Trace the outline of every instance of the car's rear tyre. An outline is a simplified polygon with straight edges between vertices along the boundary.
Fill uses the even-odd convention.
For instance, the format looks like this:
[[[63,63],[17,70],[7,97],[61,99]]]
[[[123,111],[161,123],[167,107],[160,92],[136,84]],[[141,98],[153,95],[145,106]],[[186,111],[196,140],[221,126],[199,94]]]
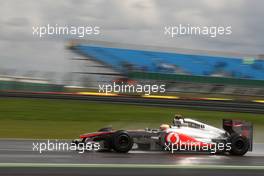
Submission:
[[[231,135],[229,141],[231,144],[231,150],[228,152],[232,155],[242,156],[246,153],[247,153],[248,150],[250,146],[249,141],[245,136],[242,136],[238,134],[234,133],[232,134]]]
[[[121,153],[126,153],[130,150],[132,149],[133,145],[134,141],[133,143],[133,138],[125,131],[123,130],[122,130],[115,132],[113,135],[113,140],[112,147],[116,152]]]

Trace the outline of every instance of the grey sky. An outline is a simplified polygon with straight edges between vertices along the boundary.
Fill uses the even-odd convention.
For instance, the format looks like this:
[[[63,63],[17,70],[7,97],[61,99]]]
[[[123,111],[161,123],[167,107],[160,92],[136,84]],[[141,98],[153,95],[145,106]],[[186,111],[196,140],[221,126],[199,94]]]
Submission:
[[[66,72],[72,68],[68,60],[71,54],[64,48],[67,40],[63,37],[39,39],[32,36],[32,26],[53,24],[79,26],[96,25],[100,26],[102,35],[90,37],[85,39],[102,40],[132,44],[138,44],[198,49],[235,52],[257,54],[263,54],[264,42],[263,32],[264,28],[263,17],[264,19],[264,1],[260,0],[242,1],[244,0],[77,0],[10,0],[6,1],[0,1],[0,68],[11,68],[19,70],[34,70],[47,71]],[[164,25],[177,25],[180,24],[187,24],[203,26],[215,25],[232,26],[233,35],[226,37],[220,37],[216,38],[185,36],[172,39],[163,35],[163,29]]]

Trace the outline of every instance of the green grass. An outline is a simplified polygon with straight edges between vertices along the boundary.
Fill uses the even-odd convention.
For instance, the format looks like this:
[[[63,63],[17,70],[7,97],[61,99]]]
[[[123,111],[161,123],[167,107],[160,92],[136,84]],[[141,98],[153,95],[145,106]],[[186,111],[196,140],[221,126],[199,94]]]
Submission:
[[[102,127],[111,126],[118,129],[122,128],[127,129],[143,128],[147,127],[154,128],[158,127],[162,123],[171,123],[172,118],[175,113],[181,114],[188,117],[192,117],[198,120],[220,127],[222,122],[222,118],[231,118],[242,119],[250,121],[255,125],[255,134],[254,134],[256,141],[262,141],[262,134],[264,127],[264,115],[244,113],[234,113],[222,112],[204,111],[170,108],[166,108],[142,106],[104,103],[93,103],[84,101],[70,100],[58,100],[36,99],[0,98],[0,138],[65,138],[69,139],[78,137],[82,133],[95,131]]]

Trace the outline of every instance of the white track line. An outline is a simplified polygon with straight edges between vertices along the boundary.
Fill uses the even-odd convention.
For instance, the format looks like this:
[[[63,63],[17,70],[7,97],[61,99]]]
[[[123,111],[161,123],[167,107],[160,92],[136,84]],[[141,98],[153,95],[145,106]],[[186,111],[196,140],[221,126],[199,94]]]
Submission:
[[[160,169],[216,169],[237,170],[264,170],[264,166],[243,166],[233,165],[235,166],[227,165],[185,165],[187,164],[181,165],[170,165],[150,164],[73,164],[53,163],[0,163],[0,167],[21,167],[30,168],[34,167],[37,168],[136,168],[134,169],[139,168]]]

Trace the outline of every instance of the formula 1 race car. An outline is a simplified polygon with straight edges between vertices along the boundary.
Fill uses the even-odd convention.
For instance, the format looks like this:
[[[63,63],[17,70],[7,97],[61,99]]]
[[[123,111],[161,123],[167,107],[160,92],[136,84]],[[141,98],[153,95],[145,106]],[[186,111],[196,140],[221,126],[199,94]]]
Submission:
[[[253,129],[251,123],[239,120],[223,119],[223,129],[220,129],[189,118],[184,118],[180,115],[175,115],[172,125],[162,124],[159,129],[131,130],[114,130],[110,127],[101,129],[96,132],[81,135],[79,139],[73,140],[72,144],[98,143],[100,146],[100,151],[113,151],[121,153],[125,153],[131,150],[148,150],[169,151],[173,153],[183,151],[204,152],[222,154],[238,155],[242,156],[249,151],[252,151]]]

